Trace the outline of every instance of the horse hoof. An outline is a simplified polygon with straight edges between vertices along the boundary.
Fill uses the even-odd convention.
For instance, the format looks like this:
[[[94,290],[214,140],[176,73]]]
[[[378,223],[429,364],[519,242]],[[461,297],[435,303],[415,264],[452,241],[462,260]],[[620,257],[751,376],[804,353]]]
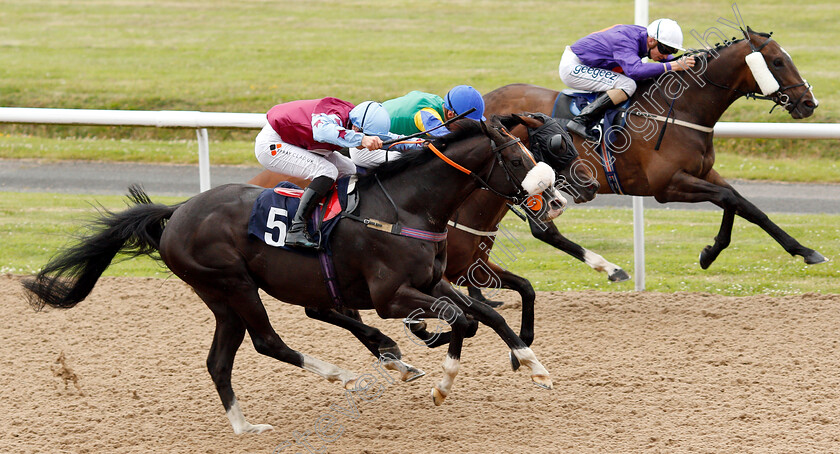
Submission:
[[[532,375],[532,381],[538,386],[544,389],[553,389],[553,385],[552,381],[549,376],[545,375]]]
[[[622,269],[618,269],[610,275],[608,277],[609,281],[614,282],[622,282],[627,281],[631,279],[627,272]]]
[[[829,259],[825,257],[817,251],[811,251],[813,252],[804,258],[806,264],[811,265],[824,263],[829,261]]]
[[[702,269],[708,269],[711,264],[712,264],[716,257],[711,255],[712,246],[708,245],[700,252],[699,258],[699,263]]]
[[[515,372],[519,369],[521,365],[519,361],[512,352],[509,352],[509,356],[512,369]]]
[[[411,367],[403,376],[401,380],[407,383],[415,380],[420,378],[426,374],[425,372],[419,369]]]
[[[257,425],[253,425],[249,431],[249,433],[253,433],[258,434],[264,432],[264,431],[273,430],[273,426],[272,426],[268,424],[255,424]]]
[[[350,380],[349,380],[344,384],[344,388],[347,390],[351,390],[355,389],[358,378],[354,378]]]
[[[437,387],[433,387],[431,391],[431,395],[433,402],[435,406],[440,406],[444,401],[446,397],[443,393],[439,391]]]

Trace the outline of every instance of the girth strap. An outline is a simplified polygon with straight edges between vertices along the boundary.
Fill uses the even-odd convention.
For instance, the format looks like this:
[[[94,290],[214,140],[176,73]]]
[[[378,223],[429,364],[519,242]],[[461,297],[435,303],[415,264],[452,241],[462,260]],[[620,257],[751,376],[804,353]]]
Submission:
[[[337,274],[330,253],[329,254],[325,248],[318,251],[318,256],[322,271],[324,275],[324,281],[329,294],[332,300],[334,308],[340,312],[344,307],[344,301],[340,291],[337,279]],[[316,219],[321,219],[322,209],[319,205],[316,209]]]
[[[688,122],[674,118],[667,118],[663,116],[634,110],[628,110],[627,113],[638,116],[644,117],[663,122],[665,122],[681,126],[697,130],[702,132],[709,133],[713,132],[714,127],[708,127]]]
[[[378,220],[369,218],[362,218],[352,214],[344,212],[342,216],[362,223],[369,228],[400,236],[404,236],[417,239],[435,242],[440,242],[446,240],[447,236],[447,231],[439,232],[431,232],[402,226],[399,222],[393,224]]]
[[[451,220],[449,220],[448,225],[460,230],[470,233],[474,235],[479,236],[493,237],[497,235],[498,230],[494,231],[482,231],[471,228],[464,225]]]

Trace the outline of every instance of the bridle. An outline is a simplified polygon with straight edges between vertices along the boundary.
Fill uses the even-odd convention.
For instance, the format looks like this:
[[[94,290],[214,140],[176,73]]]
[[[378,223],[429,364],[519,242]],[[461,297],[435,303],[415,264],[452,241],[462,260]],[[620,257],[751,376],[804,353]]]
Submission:
[[[515,137],[503,128],[504,127],[493,127],[501,135],[509,137],[511,139],[498,146],[491,138],[491,151],[496,158],[491,165],[486,177],[483,178],[474,172],[462,166],[446,156],[431,143],[428,146],[431,151],[442,160],[453,168],[474,178],[480,188],[485,189],[498,196],[517,204],[521,203],[530,196],[524,189],[522,185],[522,180],[515,176],[510,165],[517,166],[504,160],[501,151],[517,143],[522,151],[536,166],[536,161],[533,156],[521,142],[519,138]],[[497,162],[505,173],[506,179],[513,187],[518,188],[516,193],[512,195],[505,194],[489,185],[486,180],[490,178],[495,167]]]
[[[789,111],[795,110],[798,106],[805,94],[810,91],[811,85],[804,81],[801,83],[791,85],[783,86],[779,83],[779,89],[768,95],[764,95],[758,94],[756,90],[748,92],[714,82],[704,73],[702,77],[710,84],[718,88],[735,92],[749,99],[754,99],[769,100],[774,102],[774,106],[770,109],[771,114],[776,107],[780,106]],[[772,39],[771,35],[762,43],[757,48],[751,41],[750,36],[747,30],[742,29],[745,39],[753,52],[760,52]],[[789,94],[785,93],[788,90],[802,86],[807,87],[797,99],[792,103],[792,107],[788,108],[791,103]],[[770,71],[774,78],[779,82],[778,77]]]

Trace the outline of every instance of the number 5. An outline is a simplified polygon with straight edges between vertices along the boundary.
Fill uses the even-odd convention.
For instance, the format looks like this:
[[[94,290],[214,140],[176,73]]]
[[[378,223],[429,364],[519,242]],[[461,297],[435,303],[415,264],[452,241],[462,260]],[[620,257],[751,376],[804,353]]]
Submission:
[[[287,210],[276,207],[271,207],[266,224],[267,229],[279,229],[279,235],[278,240],[274,240],[271,232],[265,232],[264,239],[267,244],[271,246],[282,246],[285,244],[286,226],[283,222],[278,219],[279,216],[288,217],[288,213]]]

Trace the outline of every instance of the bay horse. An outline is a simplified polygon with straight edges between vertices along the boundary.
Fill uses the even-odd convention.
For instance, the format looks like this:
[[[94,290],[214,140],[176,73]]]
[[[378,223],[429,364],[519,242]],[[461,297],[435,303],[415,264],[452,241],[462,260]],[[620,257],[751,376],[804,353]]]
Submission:
[[[729,106],[741,97],[767,99],[785,108],[794,120],[811,116],[818,104],[808,84],[802,78],[789,54],[768,34],[755,32],[748,27],[744,38],[726,42],[713,48],[695,52],[696,66],[686,71],[666,73],[655,79],[640,82],[627,110],[627,127],[614,135],[612,165],[615,169],[624,195],[652,196],[659,202],[711,202],[723,209],[722,223],[713,243],[700,252],[699,265],[706,270],[730,243],[732,226],[736,214],[762,228],[790,254],[803,257],[806,264],[818,264],[829,260],[818,252],[802,245],[774,223],[762,211],[739,194],[712,168],[715,160],[712,128]],[[524,111],[551,114],[559,91],[528,84],[509,84],[484,95],[487,114],[504,114]],[[604,160],[598,156],[597,145],[575,135],[575,143],[583,158],[597,176],[601,193],[612,192],[603,169]],[[777,83],[775,91],[761,95],[762,89],[745,59],[755,52],[759,52],[770,73],[757,79]]]
[[[273,428],[266,424],[251,424],[245,419],[231,386],[231,372],[235,354],[247,331],[257,352],[342,383],[347,389],[360,386],[356,374],[287,347],[271,325],[259,295],[260,289],[283,302],[326,311],[336,307],[326,284],[317,253],[273,247],[247,234],[251,208],[264,188],[243,184],[229,184],[209,190],[173,206],[154,204],[139,187],[129,188],[131,205],[125,212],[101,212],[91,231],[76,244],[59,252],[37,275],[23,281],[32,307],[70,308],[86,298],[117,253],[155,256],[194,290],[215,315],[216,329],[206,364],[235,433],[257,433]],[[381,219],[415,229],[436,238],[430,240],[379,231],[353,219],[340,219],[333,231],[330,242],[338,289],[348,310],[375,309],[381,318],[403,318],[415,313],[426,318],[444,318],[451,326],[451,335],[442,378],[431,390],[434,405],[441,405],[449,393],[459,367],[463,339],[479,322],[490,326],[511,349],[511,355],[530,368],[532,381],[543,387],[552,388],[552,379],[531,350],[492,308],[459,293],[442,277],[446,262],[445,242],[441,241],[448,220],[466,196],[480,186],[505,195],[515,202],[540,192],[554,182],[554,173],[545,163],[537,163],[495,116],[487,124],[467,120],[455,131],[393,163],[382,166],[356,182],[360,197],[357,215],[363,219]],[[395,345],[380,352],[386,366],[408,378],[416,369],[400,360],[400,351]],[[347,326],[365,327],[360,322],[331,310]]]

